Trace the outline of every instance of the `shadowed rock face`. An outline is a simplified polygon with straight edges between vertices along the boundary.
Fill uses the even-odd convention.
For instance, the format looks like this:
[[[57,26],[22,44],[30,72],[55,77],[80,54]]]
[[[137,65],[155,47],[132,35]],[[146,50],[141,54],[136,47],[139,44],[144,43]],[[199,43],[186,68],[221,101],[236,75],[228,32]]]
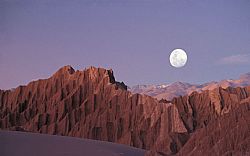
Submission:
[[[101,140],[125,144],[145,149],[155,149],[167,154],[174,153],[181,147],[184,141],[179,139],[179,135],[187,136],[187,131],[180,117],[176,106],[169,103],[161,103],[154,99],[148,96],[136,94],[133,95],[125,89],[128,88],[122,83],[116,82],[112,71],[99,68],[91,67],[83,71],[75,71],[71,66],[65,66],[48,79],[35,81],[30,83],[26,86],[21,86],[12,91],[0,91],[0,105],[1,109],[0,114],[0,125],[1,129],[18,130],[35,132],[60,135],[71,136]]]
[[[186,128],[190,134],[190,138],[181,149],[178,153],[178,155],[209,155],[250,155],[250,91],[250,87],[243,88],[229,88],[225,89],[219,88],[211,91],[207,91],[200,93],[195,92],[189,96],[187,96],[176,98],[172,101],[176,106],[183,122]]]
[[[178,155],[186,155],[190,156],[201,155],[208,156],[215,155],[213,156],[230,155],[236,155],[241,156],[246,155],[250,155],[250,103],[246,104],[240,104],[240,106],[233,110],[229,113],[222,116],[221,117],[211,121],[206,127],[196,130],[195,132],[185,145],[179,152]]]
[[[224,115],[226,114],[230,114],[231,111],[237,109],[241,104],[242,103],[249,103],[250,89],[250,87],[240,88],[230,88],[230,87],[226,89],[221,88],[217,88],[213,90],[209,91],[205,91],[201,93],[193,92],[191,95],[182,97],[174,98],[172,102],[173,103],[175,104],[178,110],[183,121],[185,126],[190,133],[195,131],[197,129],[202,128],[207,126],[211,120],[219,118]]]
[[[130,93],[124,83],[116,82],[112,70],[91,67],[83,71],[75,71],[71,66],[65,66],[48,79],[35,81],[30,83],[26,86],[21,86],[11,91],[10,90],[4,91],[0,90],[0,128],[2,129],[27,131],[50,134],[70,136],[101,140],[125,144],[140,148],[153,150],[163,154],[175,154],[180,151],[178,154],[187,154],[194,155],[198,152],[206,152],[212,147],[215,152],[224,154],[227,152],[246,152],[245,149],[249,149],[249,140],[244,140],[248,137],[237,137],[239,146],[230,146],[224,145],[222,140],[224,139],[226,143],[233,142],[237,133],[244,134],[243,136],[250,136],[249,132],[249,103],[250,87],[242,88],[229,88],[225,89],[219,88],[213,90],[200,93],[195,92],[188,96],[174,98],[171,102],[164,100],[159,101],[149,96]],[[232,124],[235,129],[227,133],[223,133],[232,127],[229,123],[233,122],[237,119],[239,121]],[[211,141],[210,137],[216,137],[216,139]],[[225,137],[229,133],[233,137]],[[216,148],[222,144],[222,148]],[[236,114],[242,114],[242,116],[237,116]],[[241,148],[241,143],[244,148]]]

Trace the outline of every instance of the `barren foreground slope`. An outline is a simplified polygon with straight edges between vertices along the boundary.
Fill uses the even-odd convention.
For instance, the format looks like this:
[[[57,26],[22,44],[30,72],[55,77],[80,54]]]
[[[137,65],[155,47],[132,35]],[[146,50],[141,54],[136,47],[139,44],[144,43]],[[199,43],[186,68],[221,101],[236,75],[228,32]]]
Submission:
[[[3,156],[84,156],[82,155],[89,156],[117,156],[121,155],[124,156],[143,156],[145,151],[144,150],[118,144],[108,142],[85,139],[75,138],[71,137],[57,136],[41,134],[30,133],[24,132],[4,131],[0,131],[0,155]]]

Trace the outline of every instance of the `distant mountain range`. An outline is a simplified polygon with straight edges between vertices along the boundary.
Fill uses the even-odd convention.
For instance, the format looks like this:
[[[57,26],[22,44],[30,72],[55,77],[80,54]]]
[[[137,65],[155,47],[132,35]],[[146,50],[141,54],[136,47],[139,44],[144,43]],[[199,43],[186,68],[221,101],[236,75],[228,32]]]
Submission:
[[[219,87],[225,88],[230,87],[242,87],[249,86],[250,84],[250,72],[240,76],[240,78],[235,80],[231,79],[227,80],[223,80],[218,82],[214,81],[203,84],[192,84],[184,82],[175,82],[170,84],[150,85],[138,85],[132,86],[129,90],[134,93],[144,94],[147,95],[152,96],[158,99],[158,100],[163,99],[171,100],[174,97],[186,95],[188,95],[195,91],[200,92],[206,90],[212,90]]]

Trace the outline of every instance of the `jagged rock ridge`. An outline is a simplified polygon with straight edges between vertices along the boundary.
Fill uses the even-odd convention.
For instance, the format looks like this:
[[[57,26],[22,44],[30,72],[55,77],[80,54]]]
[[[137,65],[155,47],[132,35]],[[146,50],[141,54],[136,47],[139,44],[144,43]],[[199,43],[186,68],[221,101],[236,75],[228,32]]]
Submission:
[[[71,136],[116,142],[133,146],[145,149],[154,149],[169,154],[177,151],[171,147],[173,142],[177,142],[176,147],[180,148],[184,142],[178,141],[178,135],[186,135],[187,131],[179,117],[177,107],[168,103],[160,103],[156,100],[146,95],[133,94],[126,90],[124,83],[120,83],[115,81],[112,70],[107,70],[100,68],[91,67],[83,71],[75,71],[71,66],[65,66],[48,79],[35,81],[30,83],[26,86],[21,86],[12,91],[0,91],[0,106],[1,110],[0,115],[0,125],[1,129],[21,130],[35,132],[60,135]]]
[[[159,101],[147,95],[133,94],[128,91],[124,83],[116,82],[112,70],[107,70],[100,68],[91,67],[83,71],[75,71],[71,66],[65,66],[48,79],[35,81],[30,83],[26,86],[21,86],[11,91],[6,91],[0,90],[0,129],[18,130],[60,135],[80,137],[107,141],[130,145],[136,147],[156,151],[162,154],[172,154],[189,155],[194,155],[199,152],[206,152],[212,147],[217,154],[222,155],[228,152],[246,155],[249,151],[249,144],[250,129],[249,119],[250,87],[240,88],[219,88],[201,93],[195,92],[188,96],[174,98],[171,102],[164,100]],[[215,148],[221,144],[220,140],[227,142],[234,141],[234,136],[238,138],[236,142],[243,146],[226,146],[222,148]],[[230,129],[230,122],[233,121],[232,127],[243,127],[228,133],[233,137],[226,137],[227,133],[223,133],[226,129]],[[238,137],[237,133],[243,134],[244,137]],[[210,137],[218,139],[209,140]],[[209,146],[205,145],[209,142]],[[214,133],[209,134],[210,131]]]

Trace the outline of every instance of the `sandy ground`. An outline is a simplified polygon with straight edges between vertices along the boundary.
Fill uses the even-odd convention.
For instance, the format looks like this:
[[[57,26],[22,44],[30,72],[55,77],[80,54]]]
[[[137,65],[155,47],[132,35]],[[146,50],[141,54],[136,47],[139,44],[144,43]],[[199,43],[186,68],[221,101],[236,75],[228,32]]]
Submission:
[[[69,137],[48,135],[44,134],[39,134],[22,132],[10,131],[0,131],[0,155],[3,156],[143,156],[145,152],[144,150],[135,148],[128,146],[107,142]]]

